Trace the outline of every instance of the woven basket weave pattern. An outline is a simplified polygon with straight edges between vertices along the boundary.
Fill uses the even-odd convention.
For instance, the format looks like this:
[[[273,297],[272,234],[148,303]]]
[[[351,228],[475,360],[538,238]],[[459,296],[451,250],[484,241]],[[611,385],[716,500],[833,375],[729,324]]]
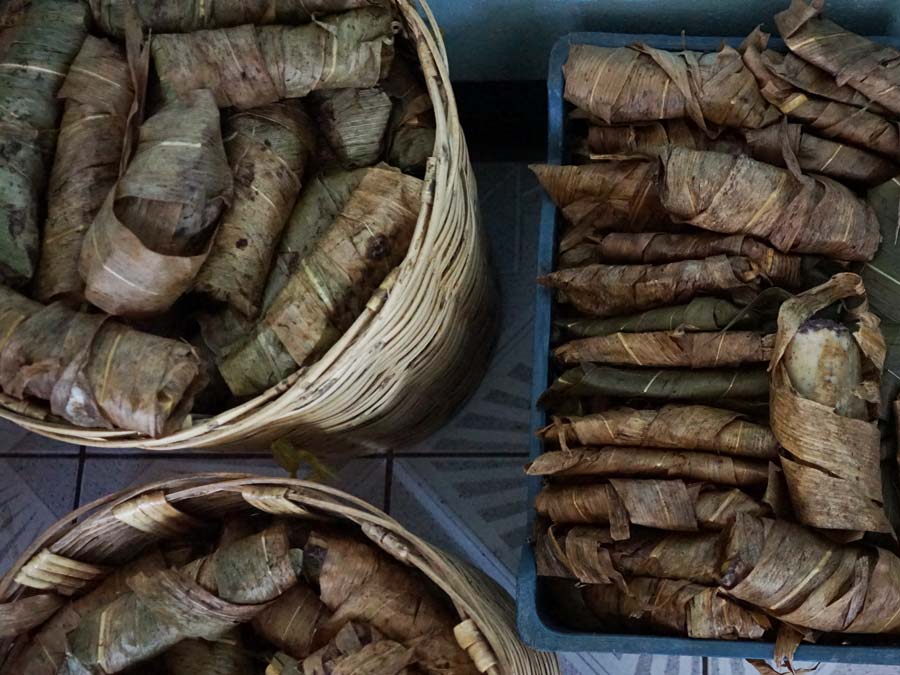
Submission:
[[[133,558],[138,550],[166,539],[184,537],[227,515],[257,510],[284,517],[328,516],[354,522],[369,539],[396,559],[419,570],[449,596],[461,619],[454,632],[460,645],[469,653],[480,672],[496,675],[559,675],[555,656],[530,651],[517,640],[513,625],[515,609],[510,598],[482,573],[428,545],[378,509],[337,489],[305,481],[224,474],[209,474],[165,481],[115,494],[88,505],[46,530],[0,582],[0,675],[8,675],[2,666],[5,657],[17,648],[17,638],[47,620],[70,597],[80,595],[116,567]]]
[[[436,117],[436,143],[426,174],[421,208],[413,239],[404,262],[386,279],[352,327],[322,358],[251,401],[164,438],[150,439],[124,431],[91,430],[29,418],[0,404],[0,415],[34,432],[69,443],[112,448],[140,447],[151,450],[199,448],[265,448],[276,438],[288,436],[307,447],[324,446],[337,432],[348,445],[383,447],[414,442],[438,426],[478,383],[495,333],[496,293],[488,267],[486,241],[480,227],[475,182],[450,83],[444,44],[430,7],[422,0],[418,10],[411,0],[391,0],[416,48]]]

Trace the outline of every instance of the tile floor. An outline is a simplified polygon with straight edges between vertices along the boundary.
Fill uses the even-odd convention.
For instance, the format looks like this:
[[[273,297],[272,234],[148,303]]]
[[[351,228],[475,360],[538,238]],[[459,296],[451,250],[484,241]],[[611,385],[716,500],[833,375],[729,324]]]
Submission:
[[[514,594],[519,551],[524,534],[525,489],[521,474],[527,455],[533,277],[540,193],[524,163],[476,163],[484,221],[491,237],[492,252],[503,297],[502,327],[494,358],[479,389],[461,411],[440,431],[422,444],[404,451],[355,460],[340,471],[335,481],[344,489],[384,508],[414,531],[482,568]],[[218,471],[255,472],[277,475],[283,471],[266,457],[96,452],[85,448],[48,441],[5,424],[0,425],[0,574],[4,573],[31,541],[47,526],[77,506],[128,486],[190,472]],[[561,658],[566,675],[751,675],[755,672],[739,660],[612,654],[562,654]],[[819,674],[879,675],[900,672],[900,667],[837,666],[820,667]]]

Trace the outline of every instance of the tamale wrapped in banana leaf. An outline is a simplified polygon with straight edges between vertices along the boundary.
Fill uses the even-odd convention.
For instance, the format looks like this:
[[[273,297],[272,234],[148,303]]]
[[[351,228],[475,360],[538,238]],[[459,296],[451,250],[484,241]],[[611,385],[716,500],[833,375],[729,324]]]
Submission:
[[[739,414],[732,411],[699,405],[685,405],[673,404],[657,409],[638,410],[626,407],[616,408],[582,417],[558,418],[537,433],[544,441],[586,446],[615,445],[695,450],[762,459],[777,459],[778,442],[767,427],[747,421]]]
[[[81,253],[80,270],[86,284],[85,298],[110,314],[141,317],[164,313],[189,287],[205,259],[220,216],[231,200],[232,176],[221,138],[219,113],[209,90],[198,90],[165,106],[141,126],[139,143],[134,156],[115,188],[108,195],[99,213],[86,234]]]
[[[81,47],[87,32],[88,11],[79,0],[34,0],[10,35],[9,42],[2,51],[4,66],[0,72],[0,282],[18,286],[28,283],[34,275],[39,253],[39,224],[43,216],[42,200],[51,166],[61,107],[57,94],[65,79],[70,65]]]
[[[319,585],[321,600],[332,613],[331,618],[319,627],[323,635],[335,634],[340,626],[350,621],[367,623],[390,639],[395,640],[412,649],[421,670],[428,675],[440,675],[449,671],[461,675],[476,675],[477,671],[467,653],[460,648],[453,635],[453,628],[458,622],[452,610],[427,584],[408,568],[392,560],[383,552],[366,543],[341,536],[314,532],[305,547],[304,566],[307,576]]]
[[[769,386],[768,378],[764,369],[751,368],[686,370],[682,369],[645,369],[608,367],[586,363],[565,371],[542,395],[538,403],[545,406],[552,406],[562,400],[584,396],[644,397],[649,398],[712,401],[718,399],[758,399],[767,397]]]
[[[745,150],[745,143],[737,133],[729,130],[722,130],[713,138],[696,125],[691,123],[688,119],[676,118],[631,125],[601,125],[593,124],[588,131],[588,146],[591,152],[601,155],[638,154],[657,154],[665,147],[671,145],[700,150],[739,154]]]
[[[208,256],[194,283],[194,289],[230,306],[247,318],[254,318],[258,314],[264,288],[277,243],[291,213],[299,193],[306,165],[315,150],[315,132],[299,101],[288,101],[230,114],[225,120],[225,148],[234,174],[234,193],[232,205],[224,214]]]
[[[670,52],[652,48],[642,43],[623,48],[610,48],[573,44],[564,67],[566,100],[600,118],[607,123],[626,123],[678,118],[689,118],[705,130],[707,121],[718,125],[745,128],[764,127],[778,119],[779,112],[762,97],[751,73],[744,65],[738,51],[725,45],[717,53]]]
[[[744,486],[765,485],[768,480],[768,467],[765,462],[701,452],[637,447],[610,446],[599,448],[578,448],[567,450],[546,452],[529,464],[526,471],[530,475],[565,477],[605,476],[621,476],[669,478],[711,482],[716,484],[739,487]]]
[[[747,608],[720,594],[715,588],[684,581],[640,577],[627,580],[628,594],[611,585],[589,585],[582,590],[586,604],[597,616],[605,619],[620,618],[629,626],[642,630],[648,627],[663,632],[683,634],[696,638],[737,639],[760,639],[771,627],[771,622],[763,613]]]
[[[873,111],[871,107],[861,107],[839,100],[837,94],[823,97],[809,96],[781,75],[785,57],[771,50],[765,50],[769,35],[757,29],[745,41],[741,48],[744,61],[757,79],[764,97],[790,118],[801,121],[816,130],[818,134],[854,146],[871,150],[900,162],[900,130],[895,123]]]
[[[689,487],[681,480],[611,478],[605,481],[581,485],[552,484],[545,487],[537,496],[535,506],[538,513],[557,523],[584,524],[609,524],[612,538],[617,541],[630,538],[630,524],[676,531],[696,531],[698,527],[694,505],[697,490]]]
[[[155,35],[152,42],[153,60],[166,95],[182,96],[196,89],[211,89],[219,107],[253,108],[288,98],[302,98],[314,90],[373,87],[388,70],[393,51],[392,17],[388,9],[367,7],[320,19],[302,26],[257,26],[249,24],[233,28]]]
[[[745,234],[768,240],[781,252],[810,253],[825,255],[842,260],[870,260],[876,252],[880,238],[877,219],[872,209],[841,184],[822,176],[806,176],[745,157],[672,148],[663,159],[664,173],[661,189],[662,203],[672,216],[708,230],[729,234]]]
[[[418,217],[422,180],[392,170],[370,167],[364,174],[340,212],[316,240],[305,244],[305,253],[294,263],[287,264],[291,274],[271,303],[253,333],[230,352],[219,369],[235,396],[252,395],[274,385],[330,347],[362,312],[371,295],[388,274],[405,256]]]
[[[319,626],[329,621],[331,614],[313,590],[303,583],[298,583],[256,616],[251,624],[254,631],[279,649],[296,658],[304,658],[312,652]]]
[[[87,36],[58,94],[66,103],[48,188],[48,215],[42,231],[41,252],[34,287],[34,298],[42,302],[64,299],[76,305],[82,301],[84,284],[78,266],[83,238],[119,176],[129,114],[134,98],[134,89],[124,51],[109,41]]]
[[[800,281],[802,259],[798,256],[786,255],[751,237],[740,235],[723,236],[714,234],[631,233],[610,232],[590,237],[589,243],[581,247],[581,256],[588,255],[588,263],[633,263],[652,264],[706,258],[718,255],[744,256],[751,260],[771,283],[785,287],[796,287]],[[562,268],[564,260],[561,254],[559,263]]]
[[[802,526],[781,519],[769,520],[740,514],[731,529],[731,542],[727,547],[731,558],[725,562],[727,594],[737,599],[753,604],[788,624],[817,631],[855,633],[900,633],[900,616],[897,611],[900,601],[900,558],[886,549],[869,546],[838,544]]]
[[[715,331],[730,328],[743,328],[756,324],[757,315],[754,311],[742,308],[727,300],[710,297],[699,297],[692,300],[687,304],[653,309],[627,316],[602,319],[577,317],[557,319],[554,324],[573,337],[582,338],[609,335],[616,333],[632,333],[679,330],[689,332]]]
[[[869,311],[863,282],[856,274],[841,273],[821,285],[786,301],[780,308],[775,348],[770,366],[771,375],[771,427],[783,450],[781,461],[797,521],[817,528],[863,532],[893,532],[882,507],[882,483],[880,467],[880,436],[878,424],[880,377],[886,351],[877,316]],[[817,318],[816,314],[840,301],[847,309],[841,321]]]
[[[316,92],[316,116],[319,128],[342,167],[349,169],[369,166],[377,162],[384,150],[387,129],[392,107],[390,97],[378,87],[365,89],[351,88]]]
[[[880,227],[882,242],[874,259],[864,265],[860,273],[863,280],[872,309],[885,321],[900,323],[900,275],[896,274],[896,270],[900,269],[900,208],[900,177],[896,177],[868,191],[866,199],[876,214]]]
[[[740,489],[734,488],[729,490],[709,489],[702,489],[697,499],[695,506],[696,517],[701,528],[718,530],[724,528],[733,522],[739,513],[744,513],[753,516],[769,516],[772,510],[765,504],[758,501]]]
[[[379,0],[266,0],[248,3],[244,0],[217,0],[213,3],[207,3],[201,0],[115,0],[89,0],[95,22],[105,33],[118,37],[124,36],[126,21],[126,7],[131,5],[144,28],[156,33],[188,33],[204,29],[231,27],[246,24],[284,23],[306,23],[321,15],[384,4]]]
[[[586,338],[569,342],[555,349],[554,355],[562,364],[571,365],[587,362],[626,366],[712,368],[768,361],[771,356],[774,336],[749,331],[701,332],[660,331],[645,333],[617,333],[607,336]]]
[[[879,44],[845,29],[821,16],[824,3],[818,1],[808,4],[803,0],[792,0],[789,8],[775,15],[774,20],[780,34],[788,48],[796,55],[833,75],[838,85],[848,85],[895,114],[900,114],[900,51],[884,44]]]
[[[387,156],[387,163],[406,171],[423,169],[429,157],[433,154],[436,132],[433,104],[420,73],[413,68],[410,59],[397,55],[392,62],[391,69],[381,86],[394,102],[394,106],[389,125],[389,134]]]
[[[107,315],[79,313],[59,301],[46,307],[0,286],[0,385],[5,393],[18,399],[29,396],[48,401],[52,413],[78,426],[128,429],[155,437],[179,429],[192,408],[194,395],[205,385],[199,357],[189,345],[183,342],[140,332],[110,320]]]
[[[580,166],[531,165],[530,169],[534,172],[546,192],[562,212],[566,220],[576,229],[642,231],[655,229],[653,225],[668,220],[659,200],[657,185],[658,165],[644,158],[628,158],[601,162]],[[567,247],[564,234],[559,250],[564,251]]]
[[[260,533],[222,545],[214,554],[190,563],[182,569],[168,569],[132,576],[129,581],[130,592],[122,595],[87,615],[69,635],[68,661],[87,672],[117,673],[160,654],[185,639],[216,640],[254,617],[271,601],[293,586],[297,582],[286,528],[276,525]]]
[[[234,630],[212,641],[200,639],[189,639],[181,641],[168,649],[162,658],[166,671],[166,675],[245,675],[253,671],[253,660],[250,652],[244,648],[238,631]]]
[[[822,98],[839,102],[861,108],[867,108],[873,112],[884,115],[887,111],[881,106],[873,102],[861,93],[848,85],[840,85],[830,73],[790,52],[784,53],[773,51],[766,51],[763,55],[767,65],[777,76],[801,90]]]
[[[606,317],[688,301],[695,296],[706,293],[730,294],[749,299],[759,291],[762,272],[748,257],[719,255],[699,260],[687,260],[656,265],[645,264],[617,265],[598,264],[555,271],[538,279],[539,284],[556,289],[564,293],[563,299],[581,312],[598,317]]]

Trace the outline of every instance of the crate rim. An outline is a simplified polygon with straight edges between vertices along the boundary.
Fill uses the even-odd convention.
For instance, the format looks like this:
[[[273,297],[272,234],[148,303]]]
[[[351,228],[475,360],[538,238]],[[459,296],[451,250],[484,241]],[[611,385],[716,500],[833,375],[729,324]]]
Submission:
[[[532,505],[541,485],[541,477],[527,477],[526,528],[527,538],[523,546],[517,577],[517,629],[523,642],[534,649],[559,652],[601,652],[723,658],[773,658],[775,641],[719,640],[632,634],[579,632],[549,625],[540,616],[535,562],[530,540],[535,517]],[[723,44],[736,47],[743,41],[743,37],[667,35],[590,32],[573,32],[558,38],[550,52],[547,82],[548,114],[547,164],[563,164],[565,149],[565,104],[562,68],[572,45],[583,44],[610,47],[624,47],[641,41],[655,48],[671,50],[715,51]],[[536,284],[533,343],[533,366],[530,419],[529,459],[534,460],[543,450],[535,432],[546,424],[546,413],[537,406],[537,399],[549,384],[549,349],[552,309],[552,291]],[[795,661],[884,665],[900,665],[900,641],[895,645],[824,645],[803,643],[796,652]],[[557,208],[545,193],[542,197],[536,277],[552,272],[556,249]],[[900,36],[868,36],[871,40],[900,48]],[[769,48],[785,50],[782,39],[771,38]]]

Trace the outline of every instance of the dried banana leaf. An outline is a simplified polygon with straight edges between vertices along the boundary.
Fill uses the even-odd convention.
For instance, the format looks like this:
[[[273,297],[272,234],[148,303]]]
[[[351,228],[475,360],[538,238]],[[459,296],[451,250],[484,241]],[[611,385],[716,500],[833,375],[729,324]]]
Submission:
[[[549,196],[560,209],[567,220],[575,229],[640,231],[656,229],[652,226],[668,219],[660,204],[657,186],[658,165],[641,156],[578,166],[532,165],[530,167]],[[559,250],[564,251],[568,246],[564,235]]]
[[[875,212],[880,225],[882,242],[874,259],[864,265],[860,273],[865,285],[872,309],[885,321],[900,322],[900,243],[900,177],[890,180],[868,191],[867,201]]]
[[[745,234],[768,240],[781,252],[822,254],[842,260],[870,260],[876,252],[879,241],[878,222],[872,209],[841,184],[822,176],[806,176],[745,157],[672,148],[663,160],[664,174],[661,190],[662,203],[674,217],[711,231],[729,234]]]
[[[763,96],[785,115],[803,122],[825,137],[837,139],[845,143],[877,152],[896,161],[900,160],[900,126],[867,108],[833,100],[808,96],[778,74],[783,61],[783,56],[772,51],[764,51],[768,40],[768,34],[756,29],[740,47],[744,61],[759,83]]]
[[[573,44],[564,68],[566,100],[602,119],[608,124],[653,121],[662,119],[689,118],[705,130],[707,121],[718,125],[742,128],[760,128],[777,120],[778,112],[761,96],[752,74],[744,65],[738,52],[724,45],[718,53],[669,52],[639,44],[624,48],[608,48]]]
[[[587,446],[615,445],[696,450],[762,459],[777,459],[778,442],[767,427],[747,421],[736,412],[700,405],[666,405],[659,409],[638,410],[626,407],[616,408],[582,417],[558,418],[537,433],[544,441]]]
[[[109,41],[87,36],[58,94],[66,103],[48,189],[48,214],[42,233],[41,253],[34,288],[34,298],[45,303],[60,298],[78,306],[83,300],[84,283],[78,270],[82,239],[119,176],[128,119],[135,93],[124,51]]]
[[[156,437],[180,428],[191,409],[194,396],[204,385],[199,358],[192,348],[183,342],[140,332],[110,320],[107,315],[78,313],[59,302],[45,307],[0,286],[0,385],[7,394],[19,399],[29,395],[49,402],[52,413],[78,426],[126,429]]]
[[[886,351],[877,316],[868,311],[864,284],[857,274],[844,273],[783,303],[779,313],[779,326],[772,362],[771,427],[783,450],[781,461],[797,520],[807,525],[832,530],[892,532],[882,506],[882,482],[880,468],[880,435],[877,424],[880,375]],[[850,303],[842,323],[810,318],[838,302]],[[845,323],[854,325],[852,332]]]
[[[288,98],[302,98],[314,90],[373,87],[387,70],[393,53],[392,17],[388,9],[369,7],[326,17],[303,26],[256,26],[248,24],[233,28],[155,35],[152,44],[153,59],[166,96],[182,96],[196,89],[211,89],[219,107],[253,108]]]
[[[254,333],[232,351],[220,365],[222,374],[235,396],[252,395],[278,383],[301,366],[320,356],[346,331],[363,311],[371,295],[392,269],[400,263],[405,255],[417,221],[420,204],[422,181],[394,170],[369,168],[340,212],[329,226],[317,239],[306,246],[306,252],[292,268],[293,272],[264,314]]]
[[[780,519],[771,521],[740,514],[732,527],[730,550],[734,552],[726,564],[734,575],[726,590],[730,596],[753,604],[788,624],[817,631],[855,633],[900,633],[900,616],[897,611],[900,601],[900,558],[885,549],[867,546],[838,544],[802,526]]]
[[[242,643],[239,632],[234,630],[213,641],[198,639],[188,639],[175,644],[166,651],[162,659],[166,669],[166,675],[245,675],[254,671],[253,659]]]
[[[802,260],[799,256],[785,255],[750,237],[740,235],[724,236],[712,234],[628,233],[613,232],[591,236],[588,243],[580,247],[582,256],[587,256],[586,263],[637,263],[648,264],[701,259],[719,255],[743,256],[749,258],[772,284],[787,287],[799,286]],[[560,266],[563,267],[563,256],[560,256]]]
[[[78,0],[35,0],[12,31],[3,53],[3,66],[0,70],[0,282],[20,286],[31,280],[38,260],[40,232],[39,227],[46,184],[52,161],[61,104],[56,98],[71,63],[81,47],[87,31],[88,11]]]
[[[538,403],[545,406],[552,406],[562,400],[585,396],[643,397],[651,398],[711,401],[719,399],[754,399],[765,398],[770,387],[765,370],[752,368],[692,370],[670,369],[662,370],[617,368],[586,363],[566,371],[543,393]]]
[[[312,652],[319,626],[329,621],[331,614],[313,590],[302,583],[298,583],[256,616],[251,624],[255,632],[279,649],[296,658],[304,658]]]
[[[318,126],[342,167],[349,169],[368,166],[377,162],[384,149],[388,124],[392,109],[390,97],[379,88],[358,89],[354,88],[318,92],[316,97]]]
[[[234,177],[234,193],[232,205],[224,214],[208,256],[194,283],[194,289],[230,306],[247,318],[254,318],[258,314],[265,284],[280,235],[294,207],[307,164],[314,152],[315,132],[299,101],[288,101],[230,114],[225,121],[225,147]]]
[[[698,529],[694,506],[695,496],[682,480],[645,480],[622,478],[612,478],[607,481],[583,485],[552,484],[544,488],[536,497],[535,507],[538,513],[557,523],[584,524],[609,524],[611,536],[614,540],[627,540],[630,536],[630,524],[676,531],[694,531]]]
[[[393,61],[391,69],[381,86],[394,102],[389,127],[387,162],[405,171],[424,169],[428,159],[433,154],[436,134],[436,124],[432,102],[418,69],[414,69],[409,59],[396,56]]]
[[[636,153],[645,154],[658,154],[667,146],[671,145],[700,150],[739,154],[745,151],[745,144],[742,138],[734,132],[724,130],[713,138],[697,126],[686,119],[668,119],[637,125],[592,125],[588,132],[588,146],[591,152],[601,155],[611,155]]]
[[[749,298],[758,292],[762,271],[747,257],[718,255],[700,260],[687,260],[657,265],[644,264],[624,265],[595,264],[582,267],[559,270],[538,278],[540,284],[564,292],[564,300],[581,312],[592,316],[605,317],[688,301],[697,295],[708,293],[730,293]]]
[[[677,330],[690,332],[715,331],[731,328],[741,328],[758,325],[756,313],[738,306],[727,300],[710,297],[700,297],[692,299],[689,304],[653,309],[629,316],[601,319],[576,317],[555,320],[555,325],[561,328],[574,337],[581,338],[596,337],[620,333],[635,333],[655,331],[670,331]]]
[[[608,336],[587,338],[566,343],[554,350],[554,356],[562,363],[569,366],[585,362],[601,363],[627,366],[709,368],[740,365],[746,363],[757,363],[769,360],[775,336],[747,331],[730,331],[713,333],[661,332],[644,333],[618,333]]]
[[[705,489],[700,492],[695,505],[696,517],[701,528],[718,530],[726,527],[734,521],[738,514],[746,514],[760,517],[770,515],[770,508],[739,489],[726,490]]]
[[[272,601],[296,583],[286,528],[276,525],[260,533],[222,546],[213,554],[190,564],[181,570],[171,569],[130,577],[128,584],[132,590],[88,614],[68,637],[70,645],[69,660],[89,672],[118,673],[137,663],[152,658],[185,639],[196,638],[215,640],[228,633],[238,625],[249,621]]]
[[[596,615],[605,620],[622,619],[625,626],[642,631],[647,629],[684,635],[695,638],[736,639],[760,639],[771,627],[770,620],[761,612],[746,608],[730,599],[719,594],[718,589],[684,581],[638,577],[627,580],[629,593],[625,593],[611,585],[588,585],[582,591],[585,602]]]
[[[85,295],[90,302],[111,314],[135,317],[153,316],[167,311],[192,282],[204,261],[220,215],[231,200],[232,177],[221,138],[218,110],[208,90],[199,90],[164,107],[141,126],[139,144],[127,170],[107,198],[85,237],[80,260],[80,270],[86,284]]]
[[[817,66],[834,76],[838,85],[848,85],[895,114],[900,114],[900,51],[892,47],[877,43],[845,29],[821,16],[824,2],[816,1],[809,5],[803,0],[792,0],[789,8],[775,15],[774,21],[788,48],[799,57]]]
[[[58,675],[62,670],[68,648],[67,634],[76,628],[85,616],[97,609],[106,606],[117,598],[130,592],[128,580],[137,573],[150,574],[164,569],[167,564],[158,550],[153,550],[134,561],[116,569],[95,589],[75,599],[46,622],[29,639],[24,649],[13,657],[5,672],[33,675]]]
[[[301,663],[285,654],[276,654],[266,671],[266,675],[406,675],[410,672],[405,668],[414,661],[413,651],[396,642],[387,640],[374,629],[360,624],[347,623],[331,642],[307,658]]]
[[[319,584],[321,601],[333,612],[331,619],[320,628],[323,635],[334,634],[338,628],[349,621],[366,622],[390,639],[400,642],[413,650],[422,670],[429,675],[453,672],[462,675],[475,675],[477,671],[467,653],[459,647],[453,635],[453,628],[459,621],[442,597],[412,570],[391,559],[383,552],[370,544],[338,535],[329,535],[313,532],[305,548],[305,570]],[[317,561],[311,569],[308,561]]]
[[[822,98],[847,104],[860,108],[866,108],[878,114],[883,114],[887,111],[879,105],[872,102],[858,91],[847,85],[839,85],[831,74],[791,53],[782,53],[774,51],[765,51],[763,55],[764,61],[773,73],[790,84],[806,92]]]
[[[379,0],[265,0],[248,3],[244,0],[217,0],[213,3],[207,3],[201,0],[104,0],[89,0],[95,22],[105,33],[118,37],[125,35],[126,9],[130,4],[143,27],[154,33],[187,33],[203,29],[231,27],[246,24],[285,23],[306,23],[321,15],[384,4]]]
[[[764,485],[768,482],[768,466],[765,462],[683,450],[609,446],[601,448],[577,448],[569,450],[545,452],[526,467],[528,475],[563,477],[607,476],[622,476],[682,479],[707,482],[734,487]]]

